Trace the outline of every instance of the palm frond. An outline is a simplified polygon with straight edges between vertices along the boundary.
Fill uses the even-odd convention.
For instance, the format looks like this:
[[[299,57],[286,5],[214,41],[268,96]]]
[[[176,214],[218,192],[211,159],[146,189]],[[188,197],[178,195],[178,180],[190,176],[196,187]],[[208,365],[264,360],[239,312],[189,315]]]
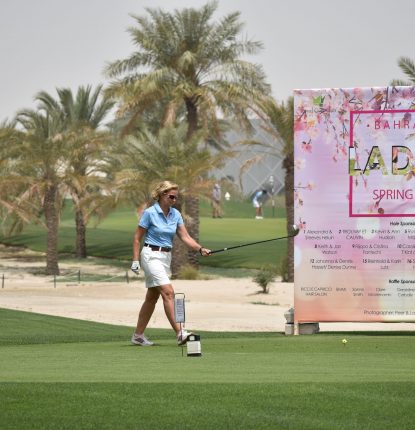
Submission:
[[[415,64],[410,58],[406,57],[400,57],[398,61],[399,66],[407,76],[412,84],[415,84]]]
[[[390,82],[390,86],[409,86],[413,85],[413,83],[409,81],[406,81],[398,79],[395,79]]]

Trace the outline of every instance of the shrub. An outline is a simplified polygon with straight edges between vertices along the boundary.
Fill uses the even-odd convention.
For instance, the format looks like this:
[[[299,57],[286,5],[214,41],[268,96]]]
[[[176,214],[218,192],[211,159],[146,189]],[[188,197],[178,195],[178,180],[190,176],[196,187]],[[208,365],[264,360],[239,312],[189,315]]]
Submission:
[[[262,293],[264,294],[268,294],[269,292],[269,283],[273,282],[275,280],[276,276],[275,269],[269,266],[263,266],[254,277],[253,280],[255,282],[262,288]]]
[[[185,265],[181,267],[181,268],[178,275],[178,279],[189,280],[195,280],[199,279],[199,272],[197,269],[190,265]]]

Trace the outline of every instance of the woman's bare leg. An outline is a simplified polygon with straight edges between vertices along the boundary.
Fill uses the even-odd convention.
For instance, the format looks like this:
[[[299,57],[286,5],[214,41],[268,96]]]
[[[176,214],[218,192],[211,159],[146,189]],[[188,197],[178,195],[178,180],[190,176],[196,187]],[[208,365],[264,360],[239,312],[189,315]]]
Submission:
[[[153,313],[160,294],[158,287],[153,287],[147,289],[145,300],[140,310],[136,330],[136,334],[143,334]]]
[[[169,284],[156,287],[162,297],[165,313],[174,331],[178,334],[180,333],[180,325],[175,321],[174,308],[174,290],[172,284]]]

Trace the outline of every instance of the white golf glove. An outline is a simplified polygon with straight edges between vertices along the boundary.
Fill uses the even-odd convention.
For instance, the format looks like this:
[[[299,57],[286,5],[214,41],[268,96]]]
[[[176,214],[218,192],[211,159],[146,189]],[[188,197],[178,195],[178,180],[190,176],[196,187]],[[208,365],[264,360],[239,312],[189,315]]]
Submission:
[[[133,261],[131,266],[131,270],[137,275],[139,275],[140,271],[140,265],[139,261]]]

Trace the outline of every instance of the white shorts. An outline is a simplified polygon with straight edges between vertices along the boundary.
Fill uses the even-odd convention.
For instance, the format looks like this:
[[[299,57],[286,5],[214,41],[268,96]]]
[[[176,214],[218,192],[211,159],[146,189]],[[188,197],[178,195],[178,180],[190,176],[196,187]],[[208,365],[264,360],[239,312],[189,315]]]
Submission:
[[[164,285],[171,284],[170,278],[171,274],[171,258],[172,252],[154,251],[147,247],[143,247],[140,255],[141,265],[144,271],[146,287],[149,288]]]
[[[253,200],[253,207],[256,208],[260,208],[262,206],[262,202],[261,204],[258,200],[254,199],[256,200]]]

